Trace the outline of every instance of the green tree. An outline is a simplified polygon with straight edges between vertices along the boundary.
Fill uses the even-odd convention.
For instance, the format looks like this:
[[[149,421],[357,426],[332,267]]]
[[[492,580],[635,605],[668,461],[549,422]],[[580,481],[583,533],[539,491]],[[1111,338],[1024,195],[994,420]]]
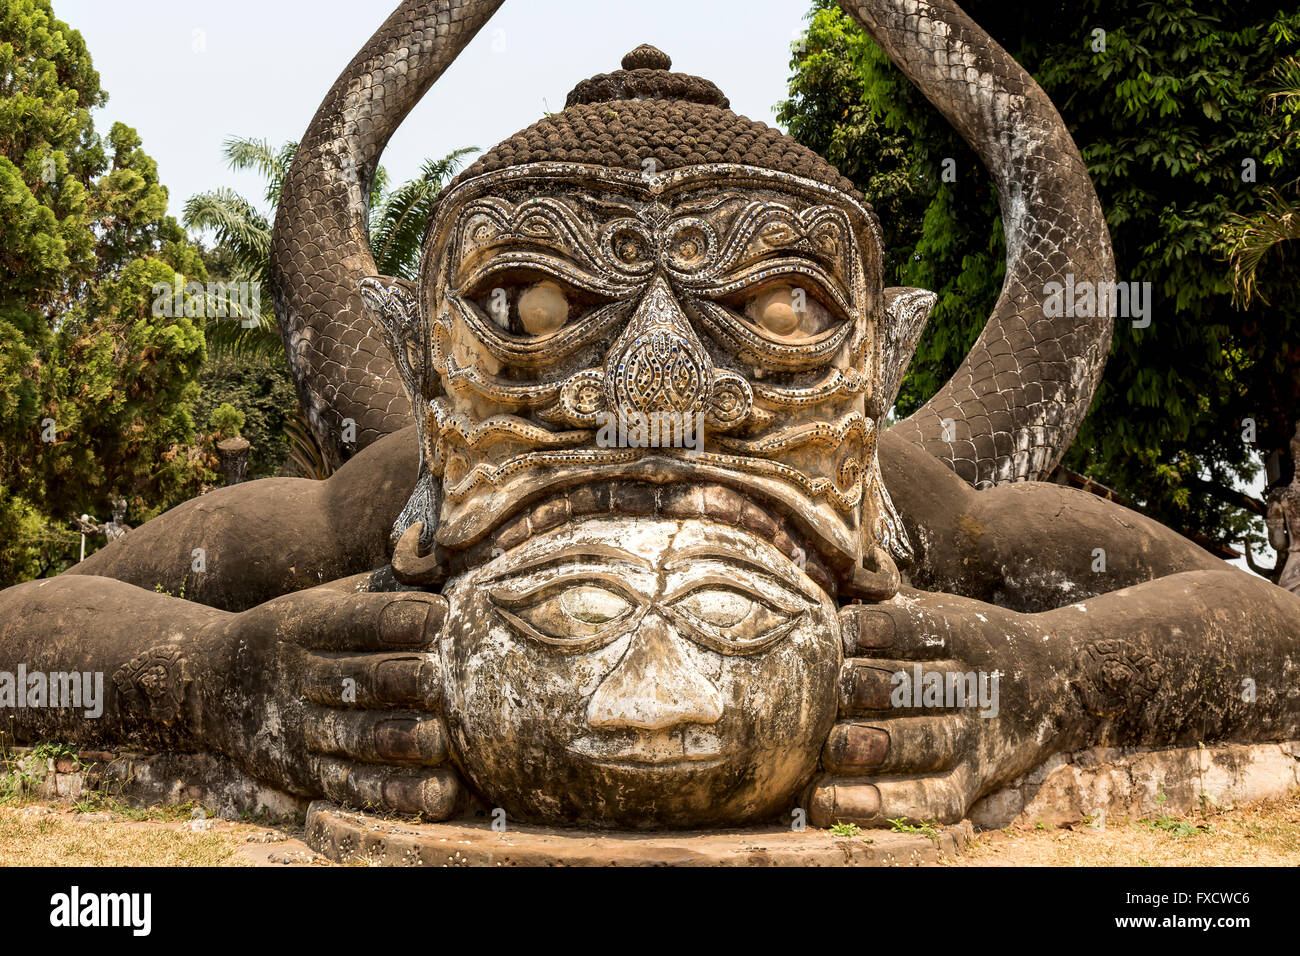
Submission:
[[[989,0],[965,0],[966,11],[1033,74],[1056,104],[1082,152],[1108,218],[1120,280],[1152,282],[1155,314],[1146,330],[1119,319],[1104,381],[1064,465],[1103,483],[1157,519],[1222,544],[1256,533],[1264,501],[1235,490],[1266,464],[1270,486],[1290,481],[1288,442],[1300,415],[1300,286],[1276,254],[1255,275],[1257,293],[1248,304],[1234,298],[1234,270],[1225,259],[1224,231],[1240,216],[1267,215],[1270,192],[1300,176],[1295,100],[1274,97],[1278,66],[1300,51],[1300,11],[1259,0],[1056,0],[1020,7]],[[887,282],[932,288],[940,299],[898,401],[899,414],[912,412],[947,379],[971,346],[999,293],[1004,274],[1004,246],[994,188],[972,153],[870,39],[829,0],[815,0],[804,48],[793,57],[789,97],[778,114],[796,138],[836,162],[878,208],[885,234]],[[957,181],[942,182],[943,159],[955,160]],[[1104,50],[1095,50],[1096,30],[1104,31]]]
[[[263,198],[271,214],[229,188],[194,195],[186,203],[182,217],[188,227],[212,232],[218,248],[228,253],[231,281],[259,281],[263,289],[269,289],[272,218],[298,145],[292,141],[274,149],[266,140],[234,137],[224,143],[225,156],[232,170],[255,170],[267,181]],[[382,166],[377,172],[370,194],[370,238],[378,273],[414,279],[424,228],[436,197],[475,148],[461,148],[438,160],[426,160],[418,176],[389,191],[389,175]],[[207,329],[214,353],[220,355],[230,350],[276,357],[283,349],[269,296],[262,296],[263,313],[260,325],[249,329],[236,322],[215,322]]]
[[[270,297],[263,294],[260,324],[247,329],[239,322],[215,320],[208,323],[207,334],[211,357],[201,376],[202,392],[194,407],[200,421],[218,404],[227,400],[250,416],[244,435],[252,444],[249,478],[265,477],[283,470],[305,477],[326,477],[330,471],[297,406]],[[275,149],[265,139],[229,138],[223,148],[231,169],[256,171],[267,181],[262,199],[268,211],[228,188],[197,194],[185,204],[184,219],[189,228],[210,231],[217,245],[206,256],[210,273],[223,280],[256,282],[269,289],[272,219],[298,145],[291,141]],[[378,168],[370,195],[370,241],[378,273],[413,279],[418,268],[423,233],[437,196],[475,148],[461,148],[438,160],[427,160],[416,177],[390,190],[387,170]]]
[[[127,498],[133,522],[144,520],[196,492],[208,473],[192,448],[195,427],[189,411],[204,353],[204,333],[190,317],[154,314],[155,285],[172,285],[178,276],[204,276],[203,262],[179,225],[166,215],[167,193],[136,132],[117,122],[104,138],[95,131],[90,112],[107,100],[81,35],[53,17],[49,0],[0,1],[0,379],[0,586],[61,569],[76,559],[72,520],[82,512],[107,516],[113,497]]]
[[[299,414],[297,398],[283,355],[269,358],[233,353],[209,358],[199,376],[200,391],[191,412],[196,422],[211,422],[212,413],[223,403],[229,403],[246,417],[239,431],[251,444],[248,479],[276,476],[281,473],[290,452],[290,444],[286,430]]]

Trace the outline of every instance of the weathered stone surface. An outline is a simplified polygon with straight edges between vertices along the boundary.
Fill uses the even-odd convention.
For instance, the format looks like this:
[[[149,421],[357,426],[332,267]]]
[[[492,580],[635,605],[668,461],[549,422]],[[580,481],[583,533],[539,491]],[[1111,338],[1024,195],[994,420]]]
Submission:
[[[307,813],[307,841],[311,847],[333,861],[402,866],[904,866],[939,863],[959,855],[972,836],[969,825],[946,828],[933,839],[923,835],[875,831],[861,837],[838,837],[823,829],[747,829],[710,833],[605,834],[519,825],[507,821],[504,832],[494,831],[490,823],[469,821],[441,824],[420,824],[387,820],[351,812],[325,802],[315,802]]]
[[[1277,743],[1244,745],[1238,744],[1169,748],[1097,748],[1057,755],[1007,787],[981,799],[971,809],[970,817],[975,826],[992,829],[1013,825],[1068,825],[1102,813],[1110,820],[1189,812],[1211,806],[1232,806],[1285,795],[1300,784],[1300,740]]]
[[[880,434],[933,295],[883,287],[879,223],[870,209],[817,157],[729,113],[712,84],[671,73],[661,53],[636,51],[627,70],[582,84],[572,109],[506,141],[438,198],[417,282],[370,275],[362,195],[389,133],[497,6],[488,0],[405,0],[330,90],[290,169],[272,243],[276,306],[307,417],[333,464],[369,444],[326,482],[258,481],[217,491],[144,525],[66,575],[0,592],[0,675],[38,673],[103,683],[97,702],[0,701],[16,738],[199,755],[286,795],[448,820],[485,806],[531,822],[629,830],[779,824],[803,806],[815,824],[958,823],[983,794],[982,815],[1085,814],[1091,801],[1124,806],[1165,785],[1171,799],[1254,793],[1286,778],[1290,749],[1190,756],[1187,746],[1271,745],[1300,737],[1300,597],[1224,567],[1170,530],[1080,491],[1029,482],[1057,461],[1087,406],[1106,354],[1110,322],[1044,315],[1045,285],[1064,275],[1097,281],[1113,275],[1105,223],[1069,133],[1033,81],[949,0],[866,0],[851,11],[976,149],[998,183],[1009,235],[1008,281],[993,316],[959,374],[913,418]],[[683,851],[627,837],[620,843],[668,860]],[[260,798],[238,781],[224,785],[227,803]],[[926,691],[894,695],[900,675]],[[379,441],[412,416],[416,427]]]

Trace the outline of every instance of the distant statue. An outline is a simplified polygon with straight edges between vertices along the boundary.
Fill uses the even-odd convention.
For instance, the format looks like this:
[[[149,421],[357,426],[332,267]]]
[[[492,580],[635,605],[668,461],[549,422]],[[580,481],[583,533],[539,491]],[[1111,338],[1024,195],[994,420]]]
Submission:
[[[1296,466],[1291,485],[1275,490],[1269,497],[1266,521],[1270,543],[1278,555],[1278,563],[1282,568],[1278,586],[1300,595],[1300,425],[1291,443],[1291,457]]]
[[[124,537],[132,528],[124,522],[128,502],[122,498],[115,498],[112,503],[112,520],[103,524],[102,529],[109,543]]]

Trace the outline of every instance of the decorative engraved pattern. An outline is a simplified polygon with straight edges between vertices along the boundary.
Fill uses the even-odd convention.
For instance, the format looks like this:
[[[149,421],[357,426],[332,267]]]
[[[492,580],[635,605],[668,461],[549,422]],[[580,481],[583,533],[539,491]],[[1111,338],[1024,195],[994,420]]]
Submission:
[[[442,485],[437,541],[453,549],[480,536],[550,481],[572,483],[583,470],[598,469],[601,480],[648,475],[648,460],[674,461],[673,481],[700,467],[730,473],[739,486],[752,481],[807,519],[814,536],[858,561],[862,547],[882,546],[899,559],[911,555],[904,533],[875,471],[876,416],[867,414],[881,348],[877,226],[869,213],[832,188],[783,173],[723,164],[681,168],[652,179],[622,170],[543,163],[470,178],[442,197],[426,243],[419,284],[429,330],[402,346],[411,361],[423,355],[427,366],[402,372],[422,388],[416,396],[429,471]],[[606,423],[635,414],[701,418],[699,446],[603,447]],[[759,323],[774,295],[802,317],[792,325]],[[551,319],[524,325],[523,304],[541,288]],[[394,333],[407,328],[404,298],[397,319],[384,322]]]
[[[699,411],[712,391],[712,363],[662,278],[649,289],[625,330],[611,350],[605,372],[608,405],[623,411],[688,413]]]
[[[149,650],[133,658],[114,673],[113,681],[129,711],[163,723],[170,723],[180,718],[191,678],[188,662],[177,647],[161,646]]]
[[[1081,675],[1075,680],[1075,688],[1085,709],[1094,716],[1112,718],[1137,711],[1159,687],[1164,677],[1163,667],[1152,656],[1122,640],[1111,639],[1098,641],[1082,649],[1075,660]]]

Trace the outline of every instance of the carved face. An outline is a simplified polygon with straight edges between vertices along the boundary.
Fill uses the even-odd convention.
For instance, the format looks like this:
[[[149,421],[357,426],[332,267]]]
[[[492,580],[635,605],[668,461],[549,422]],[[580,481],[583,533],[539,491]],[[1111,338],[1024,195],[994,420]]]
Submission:
[[[453,750],[471,780],[488,799],[515,817],[542,822],[631,827],[737,824],[770,818],[789,805],[811,774],[834,717],[841,648],[836,605],[772,545],[747,532],[702,521],[622,517],[595,519],[563,526],[461,576],[445,590],[452,609],[441,647]]]
[[[648,470],[684,479],[753,484],[767,497],[807,516],[815,534],[852,561],[861,556],[864,525],[874,531],[878,367],[882,337],[878,229],[867,210],[834,189],[789,175],[739,166],[691,166],[651,178],[625,170],[543,163],[477,176],[440,200],[422,263],[418,295],[419,321],[409,321],[395,333],[399,364],[412,383],[428,471],[442,486],[436,539],[447,548],[463,547],[489,530],[494,519],[553,483],[633,477]],[[638,421],[652,420],[649,442],[611,440],[614,427]]]

